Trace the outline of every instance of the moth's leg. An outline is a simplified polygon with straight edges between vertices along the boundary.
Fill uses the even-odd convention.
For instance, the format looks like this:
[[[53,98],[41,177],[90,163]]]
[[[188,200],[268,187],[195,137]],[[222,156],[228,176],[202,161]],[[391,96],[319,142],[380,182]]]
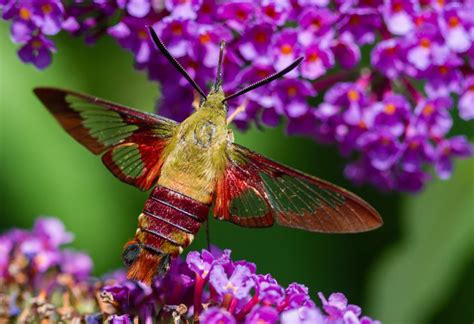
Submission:
[[[194,98],[192,104],[192,105],[195,110],[199,110],[200,106],[200,102],[201,98],[200,94],[196,91],[193,91]]]
[[[229,125],[235,118],[238,114],[245,111],[248,104],[248,100],[246,98],[243,103],[237,107],[227,119],[227,124]]]

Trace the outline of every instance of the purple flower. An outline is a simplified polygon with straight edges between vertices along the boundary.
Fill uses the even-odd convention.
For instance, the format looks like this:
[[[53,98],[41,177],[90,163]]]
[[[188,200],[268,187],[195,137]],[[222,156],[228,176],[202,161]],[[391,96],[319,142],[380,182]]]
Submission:
[[[440,28],[446,41],[448,47],[455,52],[460,53],[466,52],[472,46],[472,36],[470,36],[468,30],[469,26],[468,21],[472,19],[465,10],[466,10],[462,5],[455,3],[451,3],[445,7],[441,17],[439,19]]]
[[[209,281],[216,291],[221,295],[229,294],[238,299],[241,299],[247,296],[250,290],[255,285],[251,279],[252,274],[249,268],[245,266],[241,265],[237,265],[231,274],[227,275],[223,266],[221,265],[216,265],[211,272]]]
[[[239,32],[241,32],[246,28],[248,24],[253,18],[255,14],[256,9],[255,5],[251,2],[243,1],[234,1],[230,2],[225,2],[221,5],[219,7],[218,11],[219,19],[226,21],[229,27]]]
[[[262,55],[265,55],[271,43],[273,31],[273,27],[269,24],[263,24],[256,25],[247,30],[246,34],[240,41],[238,47],[241,54],[246,60],[253,60]]]
[[[47,67],[51,62],[52,58],[52,52],[57,51],[52,41],[40,35],[32,38],[18,51],[18,55],[24,63],[31,63],[39,69],[43,69]]]
[[[444,140],[437,145],[436,152],[436,162],[435,164],[437,173],[441,179],[448,179],[452,172],[452,157],[465,158],[470,157],[474,154],[474,150],[471,144],[467,140],[464,136],[456,136],[449,139]]]
[[[357,141],[357,144],[366,155],[368,156],[373,167],[382,171],[388,170],[398,160],[401,150],[401,146],[395,136],[391,133],[384,131],[377,132],[369,132],[361,135]]]
[[[66,231],[63,223],[55,218],[38,218],[35,223],[33,231],[35,235],[42,239],[46,241],[48,246],[55,248],[61,245],[69,243],[73,240],[74,237],[72,233]]]
[[[364,44],[370,44],[375,41],[376,31],[380,28],[381,24],[381,19],[379,14],[377,10],[365,8],[355,8],[348,11],[345,15],[344,19],[340,23],[340,31],[342,35],[347,34],[352,36],[356,43],[363,45]]]
[[[437,97],[439,98],[423,100],[419,102],[415,109],[415,126],[418,132],[419,133],[428,135],[435,138],[441,138],[452,128],[452,119],[448,111],[451,108],[452,102],[451,98],[447,97]]]
[[[91,258],[87,255],[83,253],[76,252],[65,250],[62,256],[60,265],[63,272],[70,274],[77,278],[81,279],[85,279],[89,276],[92,269],[92,262]]]
[[[403,58],[405,55],[403,50],[398,40],[394,39],[388,39],[390,40],[383,41],[376,45],[371,54],[371,61],[372,65],[389,78],[394,79],[396,78],[403,72],[405,64]]]
[[[375,116],[373,122],[376,128],[385,129],[389,131],[396,136],[400,136],[405,132],[405,128],[411,116],[410,112],[411,108],[409,102],[403,96],[390,94],[385,96],[383,101],[378,102],[371,107],[373,110]]]
[[[274,49],[274,59],[275,61],[274,66],[276,70],[280,70],[284,68],[293,62],[298,56],[300,51],[298,43],[297,34],[295,31],[290,30],[279,33],[273,40],[272,46]]]
[[[277,310],[275,308],[267,306],[262,306],[260,307],[255,307],[252,311],[246,318],[245,322],[246,324],[261,323],[270,324],[277,323],[277,322],[279,318],[279,314]]]
[[[235,317],[226,310],[222,308],[216,307],[211,307],[207,309],[200,315],[200,318],[199,318],[202,323],[211,324],[233,324],[237,323]]]
[[[307,104],[306,98],[311,92],[311,88],[307,81],[302,80],[298,79],[287,79],[282,81],[275,85],[275,90],[278,96],[279,100],[275,103],[278,108],[285,112],[288,116],[293,117],[297,117],[301,116],[305,114],[309,108]]]
[[[404,35],[410,32],[414,27],[413,17],[416,10],[418,10],[418,4],[416,0],[385,0],[383,8],[383,16],[386,24],[389,31],[396,35]]]
[[[291,5],[290,1],[286,0],[262,0],[260,7],[261,15],[259,15],[259,18],[266,22],[280,26],[284,24],[291,11]]]
[[[64,9],[61,1],[57,0],[40,0],[38,1],[33,1],[34,5],[32,9],[32,14],[31,19],[40,29],[43,34],[48,35],[54,35],[58,33],[61,29],[61,25],[63,17]]]
[[[327,301],[324,295],[320,292],[318,295],[322,302],[324,311],[329,314],[332,319],[343,318],[345,317],[346,313],[350,312],[354,314],[357,318],[361,313],[361,308],[355,305],[348,305],[348,301],[346,297],[341,293],[332,293]]]
[[[201,5],[201,0],[188,0],[184,1],[178,0],[165,0],[165,6],[167,10],[171,13],[171,16],[182,19],[196,19],[196,13],[199,9]]]
[[[311,299],[307,287],[296,283],[291,284],[284,290],[271,275],[255,274],[257,266],[244,260],[234,261],[230,259],[230,250],[215,250],[189,253],[186,262],[176,258],[165,276],[156,276],[151,286],[138,282],[127,280],[123,271],[117,271],[98,279],[89,278],[92,262],[86,254],[59,249],[59,245],[53,245],[47,242],[65,231],[61,222],[51,218],[39,218],[33,231],[12,230],[0,236],[0,283],[8,286],[6,305],[11,319],[16,320],[25,309],[30,312],[36,312],[35,305],[29,301],[34,298],[47,304],[51,320],[59,321],[66,317],[89,323],[100,323],[106,321],[113,323],[130,323],[138,321],[144,323],[199,320],[203,323],[329,323],[335,320],[344,319],[345,323],[365,323],[369,318],[361,317],[360,307],[349,305],[342,294],[332,294],[328,302],[322,301],[326,314],[322,313]],[[90,314],[90,310],[101,312]],[[74,303],[68,302],[74,296]]]
[[[318,309],[304,306],[303,307],[292,309],[287,311],[282,314],[281,319],[281,324],[296,324],[294,323],[303,324],[321,324],[326,323],[326,319],[324,317]]]
[[[354,67],[359,64],[361,56],[360,48],[355,43],[350,35],[351,34],[343,34],[339,39],[334,41],[331,45],[331,49],[336,60],[340,64],[342,68],[346,69],[350,69]]]
[[[405,141],[402,155],[400,163],[403,170],[409,172],[415,172],[421,170],[424,163],[427,162],[432,162],[434,159],[434,150],[431,144],[425,135],[415,135],[410,137]]]
[[[108,34],[117,39],[122,46],[130,50],[134,53],[136,61],[139,63],[145,63],[149,60],[151,53],[151,44],[149,40],[150,37],[146,28],[142,21],[132,17],[126,17],[116,25],[111,27],[107,30]]]
[[[307,46],[315,42],[316,42],[317,38],[325,35],[331,31],[334,23],[338,18],[336,14],[328,9],[324,8],[307,7],[301,14],[298,20],[301,26],[301,29],[299,33],[298,38],[299,42],[305,46]]]
[[[138,18],[142,18],[144,17],[150,12],[151,8],[151,1],[149,0],[128,0],[126,4],[126,9],[129,14],[134,17]]]
[[[270,274],[264,275],[254,275],[255,289],[259,299],[264,305],[277,305],[284,299],[285,295],[285,291]]]
[[[334,65],[334,58],[332,52],[327,49],[323,49],[316,44],[311,45],[305,49],[305,59],[301,67],[301,75],[305,78],[311,79],[315,79],[323,75],[330,68]]]
[[[213,266],[217,264],[222,265],[230,262],[230,250],[225,250],[221,256],[217,258],[210,252],[203,249],[201,253],[193,251],[188,253],[186,258],[186,262],[190,270],[194,271],[198,275],[205,280],[207,278]]]
[[[465,120],[469,120],[474,119],[474,75],[465,79],[464,90],[459,100],[458,107],[459,105],[459,116]]]
[[[64,30],[75,36],[83,35],[86,43],[94,42],[103,35],[108,35],[133,54],[136,68],[147,72],[150,79],[160,82],[161,100],[156,106],[161,114],[182,121],[192,112],[193,93],[186,81],[152,45],[146,27],[153,26],[171,52],[203,89],[215,79],[215,70],[221,39],[227,43],[224,61],[224,88],[226,93],[231,93],[286,66],[301,54],[306,58],[299,67],[286,76],[286,80],[273,83],[237,98],[230,103],[229,113],[244,102],[248,102],[246,111],[238,115],[234,122],[239,129],[246,129],[251,122],[276,127],[284,120],[288,135],[300,134],[337,146],[342,155],[351,158],[344,173],[357,183],[368,182],[383,189],[412,191],[428,182],[427,171],[435,162],[428,150],[445,140],[453,122],[446,105],[437,103],[453,95],[458,96],[459,115],[465,120],[474,119],[472,83],[474,60],[472,1],[366,0],[355,1],[301,0],[263,0],[257,3],[241,0],[218,3],[213,0],[172,0],[62,1],[58,0],[16,1],[0,0],[2,18],[11,22],[11,39],[20,46],[19,55],[22,60],[42,69],[50,64],[55,47],[49,36]],[[387,154],[395,158],[382,169],[374,168],[374,154],[381,157],[383,145],[359,143],[382,132],[391,132],[393,149],[400,147],[400,154]],[[361,52],[361,47],[369,44],[371,49]]]

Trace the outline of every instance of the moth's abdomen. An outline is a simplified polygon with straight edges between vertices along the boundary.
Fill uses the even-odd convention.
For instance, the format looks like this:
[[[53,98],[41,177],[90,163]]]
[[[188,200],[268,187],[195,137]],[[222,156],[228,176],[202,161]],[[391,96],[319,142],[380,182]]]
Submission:
[[[128,273],[129,279],[139,280],[149,284],[156,273],[166,271],[172,258],[178,256],[184,248],[191,244],[203,221],[207,220],[209,206],[170,189],[157,185],[148,199],[142,212],[139,217],[138,228],[134,240],[126,244],[123,254],[124,263],[129,266]]]

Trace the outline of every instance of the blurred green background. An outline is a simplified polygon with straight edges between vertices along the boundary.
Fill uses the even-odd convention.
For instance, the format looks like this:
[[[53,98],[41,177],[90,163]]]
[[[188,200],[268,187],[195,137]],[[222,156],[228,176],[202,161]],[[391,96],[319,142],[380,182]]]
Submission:
[[[259,273],[271,273],[283,286],[295,281],[308,285],[314,298],[319,290],[327,294],[337,291],[344,292],[352,303],[362,305],[364,313],[388,323],[473,323],[474,314],[474,160],[457,161],[453,178],[448,181],[434,180],[421,195],[380,193],[372,187],[354,188],[342,175],[344,161],[333,147],[322,146],[308,139],[284,136],[282,129],[252,130],[236,134],[236,141],[279,161],[351,189],[373,204],[383,217],[386,224],[377,231],[355,235],[324,235],[277,227],[263,230],[242,228],[214,220],[210,223],[212,243],[222,248],[232,248],[234,259],[244,258],[257,264]],[[91,255],[95,264],[95,274],[99,275],[121,266],[120,256],[123,243],[133,236],[137,223],[137,218],[148,195],[115,179],[105,168],[98,157],[91,154],[66,134],[32,94],[32,88],[39,86],[58,86],[88,93],[152,112],[158,93],[158,86],[148,81],[145,74],[134,69],[131,55],[123,51],[112,39],[104,38],[92,47],[87,47],[82,40],[62,35],[56,38],[58,50],[51,67],[42,72],[20,62],[16,55],[16,46],[11,43],[7,26],[2,24],[0,31],[0,232],[12,227],[30,228],[38,215],[48,215],[60,217],[76,238],[72,246]],[[205,235],[201,232],[191,249],[202,249],[205,245]],[[473,124],[460,122],[459,126],[474,140]]]

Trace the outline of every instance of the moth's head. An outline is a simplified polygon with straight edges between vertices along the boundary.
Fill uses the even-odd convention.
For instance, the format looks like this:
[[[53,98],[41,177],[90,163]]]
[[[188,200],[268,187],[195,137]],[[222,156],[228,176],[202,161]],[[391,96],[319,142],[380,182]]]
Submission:
[[[224,102],[225,96],[222,87],[218,87],[217,91],[213,89],[208,95],[203,103],[203,108],[208,108],[212,109],[221,110],[221,109],[226,110],[227,108],[226,104]]]

